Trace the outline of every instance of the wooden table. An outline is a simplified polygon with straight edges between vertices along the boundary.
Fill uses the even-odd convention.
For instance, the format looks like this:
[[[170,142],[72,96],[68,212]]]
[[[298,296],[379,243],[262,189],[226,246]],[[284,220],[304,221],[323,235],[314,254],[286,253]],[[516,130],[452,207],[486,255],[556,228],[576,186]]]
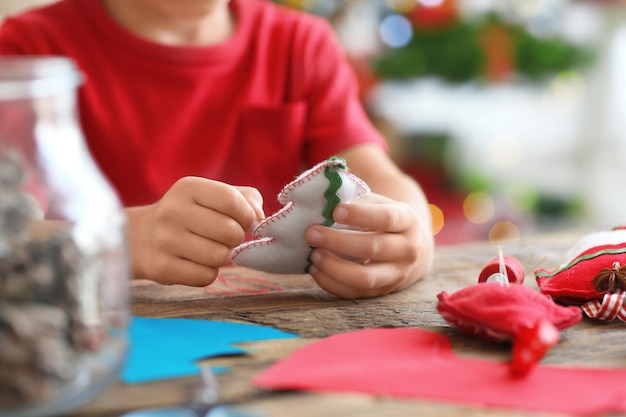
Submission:
[[[254,411],[265,417],[392,416],[520,416],[529,414],[502,410],[488,410],[427,401],[399,400],[362,395],[316,394],[292,392],[270,393],[257,390],[249,384],[250,378],[295,349],[317,339],[339,332],[372,327],[414,327],[441,332],[450,338],[456,352],[463,355],[509,359],[510,346],[487,342],[460,334],[446,323],[436,310],[436,295],[443,290],[451,292],[476,282],[481,267],[497,255],[497,245],[480,242],[438,248],[433,271],[427,278],[403,292],[374,299],[349,301],[337,299],[317,287],[309,276],[272,276],[239,268],[225,269],[224,274],[226,281],[246,286],[247,290],[237,291],[219,282],[210,293],[203,289],[175,286],[162,286],[146,281],[135,281],[132,286],[132,311],[135,315],[151,317],[173,317],[254,323],[300,334],[301,338],[250,343],[241,346],[251,351],[250,355],[208,360],[209,364],[231,366],[231,372],[218,375],[223,399],[241,404],[243,410]],[[626,330],[619,320],[608,323],[585,320],[579,324],[561,332],[561,342],[544,356],[543,363],[626,367]],[[182,405],[188,400],[190,390],[196,381],[193,377],[129,386],[117,382],[87,405],[75,411],[72,417],[92,417],[119,416],[125,412],[148,407]],[[565,260],[567,250],[576,243],[581,234],[556,234],[528,238],[518,242],[501,244],[505,254],[517,257],[526,267],[526,285],[537,287],[532,272],[538,267],[554,268]],[[271,283],[250,282],[249,277],[260,278]],[[264,293],[251,293],[260,289],[269,290]]]

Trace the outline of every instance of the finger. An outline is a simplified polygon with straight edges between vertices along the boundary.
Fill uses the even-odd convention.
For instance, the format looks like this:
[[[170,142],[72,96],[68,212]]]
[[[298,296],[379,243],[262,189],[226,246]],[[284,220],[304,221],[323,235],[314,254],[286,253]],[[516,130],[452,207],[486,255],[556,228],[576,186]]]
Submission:
[[[208,180],[204,178],[194,177],[184,177],[180,182],[184,181],[191,193],[191,197],[196,203],[209,209],[217,211],[236,220],[245,230],[249,229],[257,220],[257,216],[253,208],[242,194],[236,187],[217,181]]]
[[[193,234],[187,234],[183,239],[179,239],[179,242],[167,252],[177,257],[191,261],[191,262],[210,267],[216,268],[227,265],[231,261],[232,248],[218,242],[212,241]]]
[[[349,292],[361,296],[372,296],[384,294],[399,285],[403,278],[400,272],[393,264],[372,262],[365,265],[346,260],[326,250],[316,249],[311,253],[312,266],[313,270],[312,274],[320,286],[325,289],[331,288],[334,295],[338,291],[342,294]]]
[[[187,208],[185,214],[182,218],[184,228],[188,231],[196,235],[222,243],[232,248],[243,242],[245,238],[245,231],[241,225],[235,220],[219,212],[208,210],[204,207],[195,205]]]
[[[405,259],[413,254],[414,249],[407,241],[406,237],[402,234],[390,233],[367,232],[352,230],[341,230],[315,225],[308,229],[306,235],[307,242],[310,246],[326,249],[344,256],[349,257],[379,261],[388,261],[398,259]]]
[[[253,187],[243,186],[236,187],[252,207],[259,221],[265,218],[265,215],[263,209],[263,198],[261,194],[257,189]]]
[[[372,298],[368,295],[358,291],[354,288],[342,282],[335,279],[323,271],[312,265],[309,272],[320,288],[339,298],[345,299]]]
[[[333,210],[333,217],[336,222],[342,224],[365,230],[383,231],[387,232],[396,233],[402,232],[410,228],[415,218],[415,214],[413,210],[409,205],[404,203],[393,202],[391,203],[374,204],[354,203],[341,203]]]
[[[356,288],[330,275],[324,271],[312,265],[310,272],[312,276],[320,287],[326,291],[340,298],[345,299],[371,298],[387,294],[395,290],[391,287],[383,287],[364,290],[361,288]]]
[[[201,287],[209,285],[215,281],[219,273],[219,269],[210,267],[193,262],[186,259],[174,257],[165,258],[162,266],[155,276],[159,277],[156,281],[160,283],[169,285],[178,284],[197,287]]]

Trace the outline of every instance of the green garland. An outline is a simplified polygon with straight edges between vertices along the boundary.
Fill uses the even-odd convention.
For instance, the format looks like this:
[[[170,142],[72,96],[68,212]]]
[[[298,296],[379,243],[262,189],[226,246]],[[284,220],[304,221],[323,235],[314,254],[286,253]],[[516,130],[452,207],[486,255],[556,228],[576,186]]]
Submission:
[[[480,35],[490,25],[496,24],[507,31],[512,41],[516,74],[536,82],[562,71],[571,70],[585,66],[594,59],[591,51],[569,43],[560,37],[540,38],[534,36],[521,26],[506,22],[493,14],[480,21],[458,21],[448,26],[437,29],[423,30],[415,30],[412,38],[406,46],[388,50],[372,63],[374,71],[381,79],[407,79],[416,77],[435,76],[450,82],[457,83],[483,79],[485,74],[485,54],[480,43]]]

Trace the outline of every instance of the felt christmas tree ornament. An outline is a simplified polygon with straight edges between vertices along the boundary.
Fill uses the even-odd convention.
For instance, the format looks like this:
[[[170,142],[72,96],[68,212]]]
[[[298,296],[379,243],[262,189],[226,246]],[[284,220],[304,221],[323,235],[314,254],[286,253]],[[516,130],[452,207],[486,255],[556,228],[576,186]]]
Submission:
[[[252,233],[256,239],[242,244],[233,250],[231,263],[262,271],[281,274],[294,274],[307,273],[310,265],[310,255],[312,248],[306,243],[305,234],[309,227],[318,224],[335,228],[347,228],[333,221],[333,210],[341,202],[347,202],[371,192],[368,185],[349,171],[345,161],[341,158],[333,157],[304,172],[284,187],[277,198],[284,207],[261,222]]]
[[[479,277],[479,283],[468,286],[449,295],[446,291],[439,293],[437,309],[445,320],[456,326],[463,333],[493,341],[513,343],[511,367],[511,372],[516,375],[526,375],[549,349],[557,343],[560,337],[559,330],[573,325],[581,320],[582,316],[581,310],[576,307],[566,307],[558,305],[549,297],[532,288],[522,285],[524,273],[523,268],[516,258],[499,256],[485,267]],[[493,266],[498,263],[498,270]]]
[[[535,273],[536,280],[542,293],[550,296],[561,303],[571,305],[579,305],[588,317],[604,320],[612,320],[616,318],[626,322],[626,311],[623,304],[626,287],[626,228],[622,226],[609,231],[604,231],[586,235],[575,245],[571,248],[567,255],[568,261],[555,270],[538,269]]]

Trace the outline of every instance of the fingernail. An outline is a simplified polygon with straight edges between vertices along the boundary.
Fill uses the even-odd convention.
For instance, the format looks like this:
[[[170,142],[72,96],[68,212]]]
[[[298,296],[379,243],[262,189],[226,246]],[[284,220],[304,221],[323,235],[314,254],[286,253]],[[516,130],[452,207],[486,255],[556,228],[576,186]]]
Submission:
[[[311,255],[311,260],[313,264],[316,264],[320,262],[322,257],[321,258],[321,254],[317,251],[313,251]]]
[[[245,231],[246,233],[250,233],[250,234],[254,233],[254,232],[259,225],[260,224],[258,220],[254,220],[251,224]]]
[[[333,217],[336,222],[340,222],[346,220],[348,217],[348,211],[345,207],[339,206],[334,210]]]
[[[308,243],[313,246],[314,246],[318,245],[321,240],[321,235],[319,231],[317,230],[312,230],[308,235]]]
[[[255,204],[255,211],[257,215],[260,215],[260,220],[264,219],[265,218],[265,214],[262,205]]]

